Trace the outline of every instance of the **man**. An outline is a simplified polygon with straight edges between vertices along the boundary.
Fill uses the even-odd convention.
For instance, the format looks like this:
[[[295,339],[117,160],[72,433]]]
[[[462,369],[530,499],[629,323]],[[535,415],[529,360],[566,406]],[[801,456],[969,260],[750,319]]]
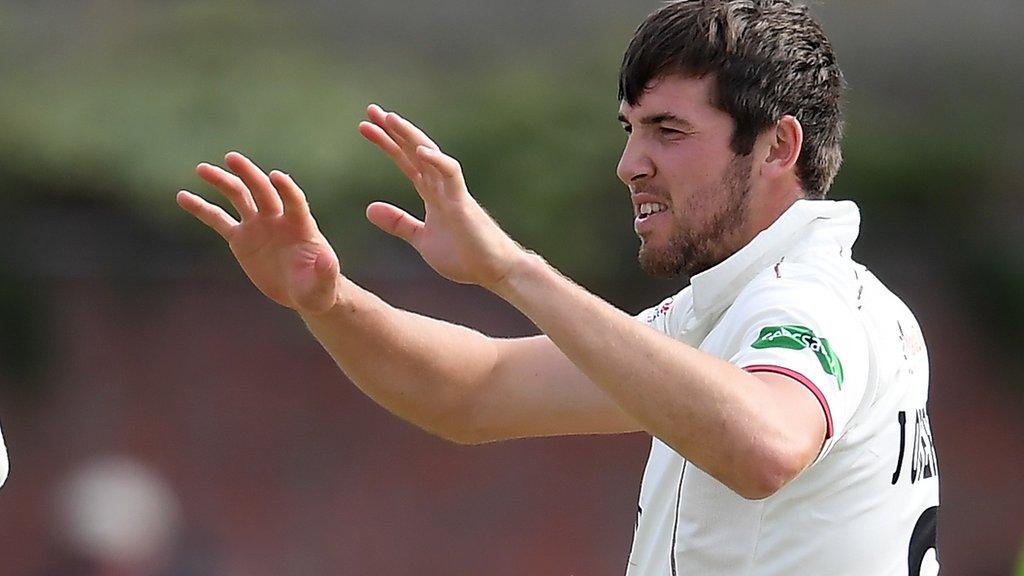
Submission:
[[[358,130],[396,162],[425,202],[423,221],[388,203],[370,204],[369,221],[412,245],[433,268],[450,280],[484,286],[526,314],[545,334],[523,339],[493,339],[465,328],[394,309],[340,274],[338,259],[311,217],[303,193],[288,175],[274,170],[267,175],[239,153],[226,155],[227,170],[201,163],[196,172],[223,193],[239,213],[240,221],[188,191],[179,193],[178,204],[223,236],[252,282],[271,299],[298,312],[349,377],[378,404],[431,432],[464,444],[520,437],[646,431],[653,436],[627,575],[711,574],[820,575],[934,574],[937,474],[926,413],[928,363],[918,325],[905,306],[849,255],[860,223],[854,204],[822,200],[839,166],[841,76],[827,40],[805,11],[784,0],[682,0],[655,11],[638,29],[626,53],[620,75],[620,120],[629,135],[617,171],[632,196],[642,268],[655,275],[691,275],[691,286],[634,319],[585,291],[508,237],[468,193],[459,164],[406,119],[372,105]]]

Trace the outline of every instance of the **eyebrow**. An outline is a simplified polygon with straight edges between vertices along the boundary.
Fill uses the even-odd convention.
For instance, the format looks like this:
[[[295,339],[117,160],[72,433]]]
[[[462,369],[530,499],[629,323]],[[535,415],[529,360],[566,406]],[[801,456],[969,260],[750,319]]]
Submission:
[[[654,125],[668,122],[680,125],[684,127],[692,129],[693,125],[685,119],[668,112],[661,112],[648,115],[641,118],[638,123],[642,125]],[[618,119],[621,123],[630,124],[624,114],[618,113]]]

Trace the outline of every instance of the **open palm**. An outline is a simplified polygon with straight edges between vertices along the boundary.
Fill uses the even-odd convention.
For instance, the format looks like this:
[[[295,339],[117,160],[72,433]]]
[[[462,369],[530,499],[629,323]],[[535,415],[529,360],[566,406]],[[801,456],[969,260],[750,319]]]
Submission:
[[[359,124],[360,133],[389,156],[414,186],[423,202],[425,214],[422,221],[396,206],[383,202],[375,202],[368,207],[367,216],[370,221],[387,232],[403,239],[415,248],[429,265],[446,278],[458,282],[493,288],[504,280],[518,256],[525,251],[506,234],[471,195],[468,191],[460,164],[442,151],[424,132],[398,114],[386,112],[378,106],[372,104],[367,110],[368,120]]]
[[[226,169],[204,163],[196,167],[197,174],[218,189],[229,201],[239,216],[237,220],[220,207],[190,192],[181,190],[177,197],[178,204],[224,238],[246,274],[267,297],[302,314],[316,314],[328,311],[336,303],[340,279],[340,265],[335,253],[316,225],[303,192],[288,175],[276,170],[267,174],[246,157],[234,151],[225,156]],[[378,227],[410,243],[433,268],[448,279],[494,289],[507,275],[523,249],[506,234],[468,192],[459,162],[444,153],[421,130],[403,118],[373,105],[367,109],[368,120],[359,124],[360,133],[389,156],[413,184],[424,204],[425,215],[422,221],[390,203],[376,202],[367,207],[367,218]]]
[[[302,313],[318,313],[327,311],[335,302],[340,266],[336,254],[318,228],[302,191],[288,175],[278,171],[272,171],[269,176],[243,155],[232,151],[224,159],[230,171],[205,163],[196,167],[197,174],[218,189],[228,200],[239,215],[238,221],[221,208],[188,191],[180,191],[177,197],[178,204],[225,239],[242,268],[255,285],[268,297],[277,303]]]

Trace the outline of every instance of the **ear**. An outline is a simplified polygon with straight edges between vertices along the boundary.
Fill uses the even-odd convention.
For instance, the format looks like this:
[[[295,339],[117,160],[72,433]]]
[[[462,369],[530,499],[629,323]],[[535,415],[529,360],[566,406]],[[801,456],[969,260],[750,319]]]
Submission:
[[[785,115],[771,128],[767,132],[769,150],[765,160],[763,171],[769,177],[777,177],[789,173],[795,172],[795,167],[801,153],[803,140],[803,132],[801,124],[794,116]]]

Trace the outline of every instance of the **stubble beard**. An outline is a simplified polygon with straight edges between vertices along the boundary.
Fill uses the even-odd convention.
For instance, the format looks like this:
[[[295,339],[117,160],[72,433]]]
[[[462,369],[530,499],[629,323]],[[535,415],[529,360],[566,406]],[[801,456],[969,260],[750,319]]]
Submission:
[[[751,170],[750,156],[734,156],[717,186],[724,192],[724,199],[719,209],[702,223],[695,225],[688,225],[680,221],[673,204],[673,218],[676,225],[666,247],[656,248],[641,245],[638,258],[641,269],[651,276],[662,278],[674,278],[684,274],[691,277],[713,267],[726,259],[737,249],[729,246],[728,237],[736,233],[745,222],[750,190],[749,181]],[[697,190],[696,194],[707,197],[719,191],[711,189]]]

